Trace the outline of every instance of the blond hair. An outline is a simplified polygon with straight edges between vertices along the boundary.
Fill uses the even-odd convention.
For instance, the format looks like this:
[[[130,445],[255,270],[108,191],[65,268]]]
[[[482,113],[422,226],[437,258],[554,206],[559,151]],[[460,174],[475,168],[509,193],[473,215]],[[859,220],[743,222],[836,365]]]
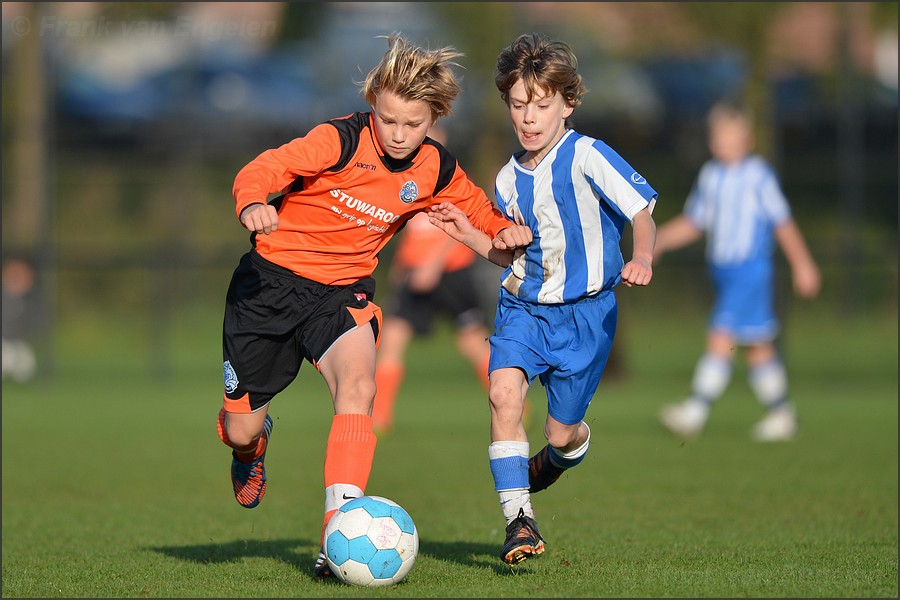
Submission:
[[[393,34],[387,37],[389,48],[377,66],[370,71],[361,85],[361,93],[368,104],[374,106],[378,93],[391,92],[405,99],[420,100],[428,103],[434,120],[452,114],[452,104],[460,92],[460,87],[452,68],[460,66],[453,60],[464,55],[450,46],[435,50],[424,49],[411,44],[398,34]]]
[[[527,95],[526,99],[530,102],[538,88],[552,95],[559,91],[568,105],[574,108],[580,105],[582,97],[586,92],[581,75],[577,72],[578,60],[569,45],[561,41],[550,40],[537,33],[522,34],[508,46],[502,50],[498,57],[495,75],[495,83],[505,104],[509,102],[509,91],[519,79],[523,82]]]

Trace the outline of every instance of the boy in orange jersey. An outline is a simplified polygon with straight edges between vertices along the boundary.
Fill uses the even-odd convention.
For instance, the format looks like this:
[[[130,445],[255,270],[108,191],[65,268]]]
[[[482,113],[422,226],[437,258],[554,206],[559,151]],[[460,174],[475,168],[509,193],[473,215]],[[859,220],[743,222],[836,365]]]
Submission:
[[[240,260],[228,289],[223,327],[224,405],[218,416],[218,435],[232,450],[231,476],[236,500],[248,509],[257,506],[267,490],[264,460],[272,431],[269,402],[295,379],[305,358],[321,373],[332,395],[334,410],[324,460],[325,511],[322,532],[333,513],[348,500],[364,495],[376,445],[371,416],[375,387],[375,360],[381,322],[381,309],[373,303],[378,254],[407,220],[441,202],[449,202],[464,212],[475,226],[493,239],[492,262],[509,264],[512,249],[529,244],[530,232],[506,219],[467,176],[447,149],[426,136],[436,120],[451,113],[451,106],[460,90],[453,70],[455,57],[462,56],[450,47],[430,51],[412,45],[398,35],[388,37],[389,50],[362,83],[362,93],[371,110],[329,120],[278,148],[266,150],[239,171],[233,185],[236,215],[251,233],[251,248]],[[315,565],[316,579],[332,575],[321,551]],[[282,194],[268,202],[269,194]]]

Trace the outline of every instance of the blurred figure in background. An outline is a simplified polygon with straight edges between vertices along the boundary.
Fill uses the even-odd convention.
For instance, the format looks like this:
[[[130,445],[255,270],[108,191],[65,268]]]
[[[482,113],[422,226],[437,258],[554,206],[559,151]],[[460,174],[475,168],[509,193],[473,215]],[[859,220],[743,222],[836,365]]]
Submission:
[[[27,262],[16,257],[4,261],[2,269],[2,379],[11,378],[19,383],[31,380],[37,372],[37,360],[28,336],[33,325],[32,316],[33,299],[31,298],[35,280],[34,268]]]
[[[796,411],[788,396],[788,379],[784,363],[774,343],[779,331],[779,323],[774,310],[774,248],[776,240],[790,265],[795,293],[804,298],[815,298],[820,288],[819,270],[792,215],[773,168],[760,156],[753,153],[752,119],[747,110],[736,104],[723,102],[713,107],[708,116],[708,142],[712,157],[701,169],[682,214],[659,226],[654,254],[657,261],[665,253],[693,243],[706,234],[706,259],[717,298],[708,323],[706,350],[695,367],[690,397],[680,403],[665,406],[660,413],[661,424],[683,438],[695,438],[704,429],[713,402],[723,394],[730,380],[736,346],[744,348],[751,388],[767,411],[751,433],[757,441],[780,441],[792,439],[797,429]]]
[[[417,336],[431,335],[437,317],[442,315],[452,318],[456,334],[456,346],[463,357],[468,361],[485,390],[489,390],[488,366],[490,352],[488,323],[482,307],[475,252],[431,224],[423,212],[409,220],[402,232],[388,274],[392,284],[392,293],[384,319],[376,365],[376,394],[372,413],[374,430],[379,435],[389,432],[393,426],[396,398],[405,376],[405,355],[411,341]],[[443,145],[447,142],[446,130],[440,126],[434,126],[428,136]]]

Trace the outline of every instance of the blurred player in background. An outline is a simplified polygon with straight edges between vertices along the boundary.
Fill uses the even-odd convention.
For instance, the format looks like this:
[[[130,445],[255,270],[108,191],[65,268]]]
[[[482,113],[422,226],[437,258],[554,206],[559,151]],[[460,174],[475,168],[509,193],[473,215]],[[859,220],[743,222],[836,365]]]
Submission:
[[[486,392],[489,388],[488,366],[490,352],[488,323],[481,302],[482,292],[476,262],[478,255],[467,246],[455,240],[430,223],[426,215],[421,213],[410,219],[397,237],[398,244],[391,263],[389,274],[392,285],[392,295],[387,304],[377,355],[376,370],[376,392],[372,414],[375,433],[380,435],[389,432],[393,426],[396,401],[406,370],[405,356],[410,342],[417,336],[430,335],[439,316],[448,316],[453,322],[457,349],[470,365]],[[447,140],[446,130],[439,125],[432,128],[428,136],[444,145]]]
[[[11,258],[3,261],[2,274],[2,379],[10,378],[18,382],[25,382],[33,379],[37,371],[37,359],[31,344],[28,338],[34,326],[34,305],[35,271],[29,263],[19,258]]]
[[[774,343],[779,331],[779,323],[774,310],[774,246],[777,241],[791,268],[794,291],[802,298],[815,298],[820,288],[819,270],[791,213],[775,172],[765,159],[753,153],[752,120],[747,111],[737,104],[723,102],[713,107],[708,116],[708,140],[712,158],[702,167],[682,213],[659,227],[655,251],[656,260],[665,253],[693,243],[706,234],[706,260],[717,298],[708,323],[706,348],[694,371],[690,397],[681,403],[664,406],[660,413],[661,424],[679,436],[692,439],[702,432],[714,401],[723,394],[730,380],[736,347],[744,348],[750,385],[767,412],[751,433],[757,441],[780,441],[792,439],[797,429],[796,411],[788,395],[788,379],[784,363]]]
[[[534,34],[522,35],[499,54],[495,79],[522,150],[515,153],[496,176],[497,205],[510,218],[531,228],[534,242],[514,253],[513,261],[502,276],[491,344],[489,405],[491,414],[489,464],[507,528],[500,558],[513,565],[544,552],[545,544],[537,526],[530,496],[549,487],[567,470],[581,463],[589,450],[591,432],[584,418],[601,380],[613,344],[618,314],[615,285],[644,286],[651,282],[655,225],[651,214],[657,198],[654,188],[606,143],[571,130],[568,120],[586,92],[574,53],[567,44]],[[549,406],[543,432],[547,444],[529,459],[530,447],[523,419],[526,391],[537,377],[545,389]],[[432,215],[433,222],[442,223],[446,231],[483,255],[491,240],[470,226],[458,210],[441,206]],[[619,245],[626,222],[632,226],[633,256],[626,264]]]
[[[227,293],[223,326],[224,398],[217,422],[219,438],[231,449],[231,477],[235,499],[245,508],[256,508],[266,492],[265,458],[274,423],[268,413],[271,400],[295,379],[305,359],[317,369],[329,388],[334,410],[324,457],[324,513],[322,533],[334,512],[350,499],[364,495],[373,462],[376,442],[371,415],[375,389],[375,360],[382,319],[380,309],[374,302],[377,256],[406,220],[444,200],[464,212],[493,242],[492,252],[511,258],[511,249],[531,242],[530,231],[509,221],[461,169],[453,155],[426,135],[436,120],[449,114],[460,89],[452,68],[459,53],[450,47],[430,51],[412,45],[398,35],[388,37],[389,49],[362,84],[362,94],[371,110],[329,120],[282,146],[264,151],[239,171],[233,185],[236,216],[251,233],[251,247],[235,269]],[[316,579],[332,576],[321,550],[314,568]],[[302,466],[318,463],[308,457],[300,457]]]

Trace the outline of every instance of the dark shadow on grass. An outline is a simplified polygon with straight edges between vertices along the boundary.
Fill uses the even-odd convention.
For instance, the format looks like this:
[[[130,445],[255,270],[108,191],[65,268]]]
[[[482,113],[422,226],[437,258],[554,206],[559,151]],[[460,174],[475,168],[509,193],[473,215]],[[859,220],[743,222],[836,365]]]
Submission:
[[[249,557],[274,559],[292,566],[314,579],[313,567],[319,551],[319,541],[295,538],[270,540],[237,540],[230,542],[180,546],[154,546],[147,549],[181,560],[201,564],[215,564],[235,562]],[[528,561],[518,566],[512,567],[502,562],[497,555],[500,546],[493,544],[462,542],[432,541],[420,539],[419,556],[427,556],[440,561],[453,562],[463,566],[488,568],[500,576],[528,574]]]
[[[320,548],[319,542],[306,539],[278,539],[274,540],[236,540],[231,542],[181,546],[163,546],[149,547],[148,549],[180,560],[202,564],[211,564],[237,562],[244,558],[268,558],[280,561],[291,566],[313,578],[313,567]]]
[[[516,566],[507,565],[499,557],[500,544],[491,544],[466,542],[428,541],[420,538],[419,555],[426,555],[434,559],[447,562],[453,562],[465,566],[488,568],[492,570],[496,575],[505,576],[526,574],[530,572],[528,560]]]

